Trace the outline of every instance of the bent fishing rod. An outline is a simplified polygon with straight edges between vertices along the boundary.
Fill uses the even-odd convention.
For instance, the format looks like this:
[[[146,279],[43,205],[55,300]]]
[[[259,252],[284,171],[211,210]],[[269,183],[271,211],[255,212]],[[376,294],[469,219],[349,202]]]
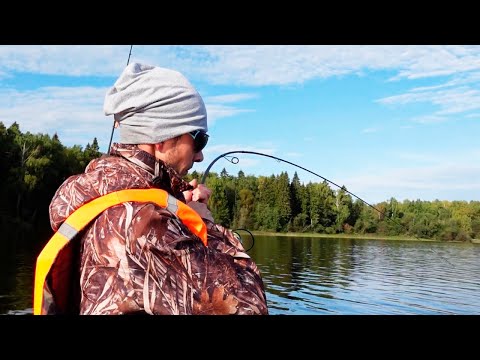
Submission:
[[[299,165],[283,159],[270,155],[258,152],[250,151],[241,150],[237,151],[232,151],[224,153],[220,155],[211,162],[207,168],[201,180],[201,183],[204,184],[207,177],[211,168],[217,160],[223,157],[228,161],[236,165],[240,160],[235,156],[227,157],[227,155],[235,153],[241,153],[257,155],[272,158],[278,161],[284,162],[291,165],[299,168],[314,175],[343,190],[349,194],[353,196],[378,212],[382,215],[386,215],[384,213],[375,207],[351,192],[347,190],[345,186],[341,186],[326,178],[318,174]]]
[[[405,228],[405,225],[396,221],[396,219],[388,217],[385,213],[353,193],[347,190],[345,186],[341,186],[330,180],[306,168],[294,163],[278,157],[258,152],[242,150],[236,150],[223,153],[215,158],[208,166],[204,173],[200,182],[201,184],[205,184],[205,180],[209,173],[211,168],[219,159],[223,158],[232,163],[233,164],[238,164],[239,160],[238,157],[232,156],[226,156],[232,154],[250,154],[262,156],[274,159],[280,162],[283,162],[301,169],[316,176],[333,185],[344,191],[359,200],[364,204],[368,206],[376,211],[382,216],[397,224],[404,228]],[[450,266],[454,267],[454,265],[433,250],[434,249],[428,248],[430,250],[449,264]],[[252,241],[255,241],[251,232],[245,229],[237,229],[240,230],[244,230],[248,232],[252,238]],[[413,236],[419,240],[420,240],[417,236]],[[252,245],[249,249],[250,249],[254,246]],[[237,232],[237,235],[241,238]]]

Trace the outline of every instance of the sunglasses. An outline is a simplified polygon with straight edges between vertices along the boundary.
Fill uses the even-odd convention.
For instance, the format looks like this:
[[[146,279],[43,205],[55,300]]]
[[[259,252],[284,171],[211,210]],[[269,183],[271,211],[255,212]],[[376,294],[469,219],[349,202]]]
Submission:
[[[197,153],[203,150],[207,144],[209,136],[207,133],[201,130],[197,130],[189,133],[192,137],[194,140],[194,149],[195,153]]]

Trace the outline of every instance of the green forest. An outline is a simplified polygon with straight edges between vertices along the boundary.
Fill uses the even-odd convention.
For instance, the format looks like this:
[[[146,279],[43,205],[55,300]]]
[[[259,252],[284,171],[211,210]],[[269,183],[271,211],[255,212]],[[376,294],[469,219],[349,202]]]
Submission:
[[[224,168],[220,173],[210,172],[205,184],[212,190],[209,206],[217,222],[230,228],[257,231],[332,234],[352,234],[388,236],[401,236],[448,241],[467,241],[480,238],[480,201],[434,201],[410,200],[398,201],[393,197],[377,204],[371,204],[375,209],[348,194],[346,185],[339,189],[332,189],[326,181],[303,183],[296,171],[290,179],[288,172],[266,176],[247,175],[240,169],[236,175],[228,174]],[[67,147],[63,145],[57,135],[22,133],[18,124],[14,123],[8,128],[0,121],[0,213],[1,217],[0,230],[14,226],[46,233],[51,232],[47,209],[57,188],[71,175],[81,173],[92,159],[102,156],[96,137],[84,148],[78,145]],[[203,174],[195,171],[185,177],[188,181],[194,178],[200,179]]]
[[[87,164],[93,159],[102,155],[99,151],[98,141],[94,139],[83,150],[82,146],[64,147],[56,133],[52,136],[42,134],[22,133],[19,126],[16,122],[7,128],[0,122],[0,231],[16,227],[20,230],[40,232],[46,236],[52,233],[48,213],[49,204],[58,187],[71,175],[83,172]]]

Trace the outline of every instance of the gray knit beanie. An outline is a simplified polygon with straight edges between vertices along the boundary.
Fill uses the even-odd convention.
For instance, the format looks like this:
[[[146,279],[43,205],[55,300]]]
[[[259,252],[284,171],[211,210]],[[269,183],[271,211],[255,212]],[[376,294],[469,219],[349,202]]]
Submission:
[[[114,85],[107,93],[105,97],[104,108],[105,115],[114,115],[114,119],[120,123],[120,142],[127,144],[149,144],[158,143],[195,130],[208,131],[206,108],[200,95],[185,77],[177,71],[138,63],[132,63],[126,67]]]

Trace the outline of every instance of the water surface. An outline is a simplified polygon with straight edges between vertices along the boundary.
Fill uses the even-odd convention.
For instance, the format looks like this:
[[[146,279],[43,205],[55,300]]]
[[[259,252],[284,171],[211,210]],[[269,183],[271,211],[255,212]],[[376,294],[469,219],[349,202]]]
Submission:
[[[373,314],[480,314],[480,245],[454,243],[344,239],[276,236],[264,236],[256,235],[253,249],[248,252],[257,263],[264,279],[269,310],[271,315],[286,314],[313,315],[329,314],[336,315]],[[41,248],[31,246],[31,235],[19,235],[14,238],[0,238],[0,314],[31,314],[35,258]],[[242,234],[246,248],[252,243],[247,235]]]

